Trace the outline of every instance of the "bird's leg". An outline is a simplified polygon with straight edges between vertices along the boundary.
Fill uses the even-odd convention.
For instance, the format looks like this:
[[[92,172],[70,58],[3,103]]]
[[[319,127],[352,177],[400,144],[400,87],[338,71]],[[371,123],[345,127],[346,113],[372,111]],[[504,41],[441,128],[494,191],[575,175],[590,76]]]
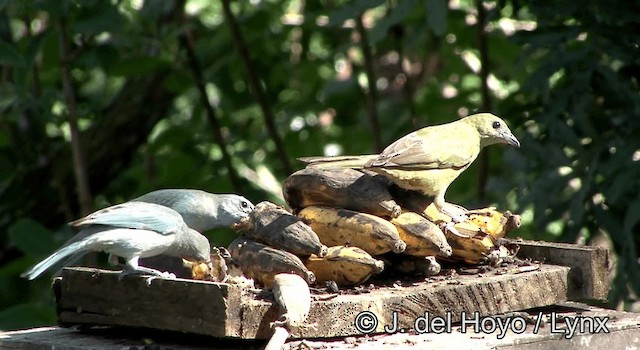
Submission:
[[[168,272],[163,272],[150,268],[139,266],[139,257],[133,257],[127,261],[124,268],[120,274],[119,278],[120,280],[124,277],[128,275],[151,275],[146,278],[146,284],[149,286],[153,280],[160,277],[163,278],[176,278],[175,274]]]
[[[434,200],[434,204],[439,211],[444,214],[451,218],[450,222],[446,223],[445,228],[450,232],[460,237],[468,238],[469,236],[461,234],[454,226],[456,222],[457,223],[466,221],[468,218],[466,214],[466,210],[460,209],[456,207],[445,202],[443,196],[441,197],[436,197]]]
[[[109,254],[108,257],[108,263],[112,266],[120,266],[121,264],[118,256],[113,254]]]

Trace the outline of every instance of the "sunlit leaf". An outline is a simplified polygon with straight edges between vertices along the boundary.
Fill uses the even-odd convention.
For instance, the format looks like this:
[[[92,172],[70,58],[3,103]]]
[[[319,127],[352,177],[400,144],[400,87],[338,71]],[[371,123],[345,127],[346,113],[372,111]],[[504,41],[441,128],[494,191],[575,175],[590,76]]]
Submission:
[[[27,255],[35,257],[39,257],[47,254],[51,252],[55,244],[52,232],[33,220],[26,218],[21,218],[8,229],[9,243],[20,250]]]
[[[25,59],[18,49],[4,41],[0,41],[0,64],[4,64],[19,67],[23,67],[27,65]]]
[[[436,36],[441,36],[445,33],[447,26],[448,1],[444,0],[425,0],[427,22],[430,28]]]

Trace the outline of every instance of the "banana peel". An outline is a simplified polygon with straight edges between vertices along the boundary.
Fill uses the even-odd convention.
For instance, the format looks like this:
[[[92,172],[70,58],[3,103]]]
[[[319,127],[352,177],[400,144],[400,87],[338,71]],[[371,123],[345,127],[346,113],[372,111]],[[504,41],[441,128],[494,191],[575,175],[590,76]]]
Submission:
[[[346,245],[358,247],[373,255],[377,255],[392,251],[399,254],[405,250],[406,244],[400,237],[397,228],[387,220],[373,215],[340,208],[310,206],[301,210],[298,214],[316,233],[323,244],[330,246]]]
[[[334,281],[339,286],[350,286],[362,284],[369,279],[371,275],[381,273],[384,268],[384,263],[380,260],[375,259],[365,251],[356,247],[334,246],[329,248],[326,256],[320,257],[313,255],[306,260],[304,265],[316,275],[316,283],[320,284],[329,281]]]
[[[450,257],[452,253],[452,249],[447,240],[444,233],[438,226],[417,213],[409,211],[404,211],[397,217],[392,219],[391,223],[397,227],[400,237],[406,244],[405,254],[421,257],[434,256]]]
[[[454,223],[450,217],[439,211],[432,203],[421,213],[431,221],[439,225],[442,229],[448,242],[452,249],[452,254],[447,260],[462,261],[469,264],[478,264],[490,261],[495,251],[499,249],[497,242],[512,230],[519,227],[521,223],[520,216],[507,211],[502,213],[494,207],[489,207],[480,209],[468,210],[454,204],[448,203],[451,210],[465,210],[466,220],[462,222]],[[452,226],[459,234],[452,232]]]
[[[243,232],[245,236],[258,242],[263,243],[272,247],[281,249],[297,255],[305,257],[314,254],[322,256],[326,253],[327,247],[321,243],[315,232],[298,217],[291,214],[282,207],[268,201],[264,201],[257,204],[249,217],[248,229]]]
[[[295,212],[309,206],[326,206],[347,209],[383,217],[395,217],[399,214],[401,209],[391,195],[387,186],[388,180],[381,176],[368,172],[345,168],[320,168],[310,167],[298,171],[290,175],[285,181],[283,187],[283,195],[288,204]]]
[[[253,279],[268,288],[272,288],[274,281],[274,276],[280,273],[293,273],[298,275],[304,279],[309,285],[315,283],[315,275],[309,270],[306,267],[298,257],[294,254],[259,243],[242,236],[232,241],[229,247],[230,254],[236,264],[238,264],[244,275],[249,278]]]

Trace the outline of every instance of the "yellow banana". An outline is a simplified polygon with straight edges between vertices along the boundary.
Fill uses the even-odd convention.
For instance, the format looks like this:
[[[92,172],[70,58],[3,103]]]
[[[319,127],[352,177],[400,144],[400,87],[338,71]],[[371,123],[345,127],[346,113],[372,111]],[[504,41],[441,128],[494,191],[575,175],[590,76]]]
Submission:
[[[452,255],[446,259],[455,260],[460,260],[470,264],[478,264],[484,262],[489,254],[495,247],[493,236],[483,233],[481,227],[469,221],[454,224],[455,228],[459,233],[468,236],[467,238],[450,232],[445,226],[444,230],[446,238],[452,249]]]
[[[432,202],[426,208],[421,214],[422,215],[432,222],[438,224],[444,223],[448,223],[452,221],[451,217],[443,213],[439,210],[436,207]],[[447,202],[445,205],[449,211],[455,213],[457,212],[464,213],[468,210],[461,206]]]
[[[232,242],[229,247],[229,251],[235,263],[239,265],[242,271],[246,277],[251,278],[268,288],[272,287],[275,275],[281,273],[293,273],[299,275],[309,284],[315,283],[315,277],[313,272],[309,271],[298,257],[288,252],[267,246],[263,244],[255,242],[245,237],[241,236]]]
[[[373,255],[377,255],[392,251],[396,253],[402,253],[406,247],[405,242],[400,239],[398,231],[395,226],[385,219],[372,215],[344,209],[325,207],[309,206],[297,213],[316,233],[322,243],[328,246],[346,245],[358,247]]]
[[[396,217],[400,212],[400,207],[392,197],[387,186],[388,180],[381,176],[368,172],[345,168],[318,168],[312,167],[300,170],[290,175],[285,181],[283,187],[284,197],[290,207],[296,211],[308,206],[325,206],[343,208],[384,217]]]
[[[191,278],[197,280],[203,280],[217,282],[225,282],[227,278],[227,274],[228,268],[225,260],[219,249],[216,247],[212,247],[212,251],[210,255],[211,262],[197,262],[183,259],[183,265],[187,268],[191,270]]]
[[[452,253],[452,249],[442,231],[438,226],[417,213],[409,211],[405,211],[395,218],[390,221],[397,227],[400,237],[406,244],[405,254],[422,257],[438,255],[438,256],[449,257]]]
[[[338,286],[351,286],[361,284],[367,280],[373,274],[380,273],[384,268],[384,263],[380,260],[375,259],[365,251],[356,247],[334,246],[328,248],[327,256],[321,257],[313,255],[308,258],[305,263],[308,269],[315,274],[317,283],[323,283],[326,281],[335,281]]]
[[[440,225],[444,232],[447,240],[452,248],[452,254],[449,260],[457,260],[472,264],[476,264],[485,262],[496,248],[496,240],[503,237],[511,230],[520,226],[520,216],[507,212],[502,213],[492,207],[472,210],[468,210],[454,204],[447,203],[452,211],[457,211],[464,212],[467,218],[464,222],[456,223],[452,226],[463,236],[469,237],[462,237],[451,232],[446,228],[451,222],[451,218],[437,210],[433,204],[427,206],[423,213],[423,215],[433,222]]]
[[[291,214],[282,207],[268,201],[264,201],[257,204],[249,217],[248,229],[243,232],[245,236],[258,242],[266,244],[272,247],[282,249],[297,255],[305,257],[314,254],[322,256],[326,253],[327,247],[321,243],[315,232],[298,217]]]
[[[519,215],[512,214],[510,211],[503,212],[497,211],[495,207],[487,207],[489,208],[470,210],[467,213],[468,221],[477,225],[481,228],[483,232],[488,234],[497,239],[506,236],[507,233],[516,228],[520,227],[521,223],[521,219]]]

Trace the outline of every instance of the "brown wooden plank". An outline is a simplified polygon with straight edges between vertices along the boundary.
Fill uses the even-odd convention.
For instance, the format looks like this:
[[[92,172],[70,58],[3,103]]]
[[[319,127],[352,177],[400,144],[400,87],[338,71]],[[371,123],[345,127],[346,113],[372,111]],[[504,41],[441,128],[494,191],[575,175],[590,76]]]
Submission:
[[[83,268],[64,269],[58,288],[59,321],[63,324],[93,324],[118,325],[180,331],[221,337],[256,338],[267,339],[271,334],[269,324],[278,317],[277,307],[267,300],[259,300],[237,286],[210,282],[156,279],[147,287],[143,278],[133,277],[118,281],[116,273]],[[450,322],[459,321],[463,311],[469,314],[476,312],[484,316],[550,305],[567,300],[567,281],[569,268],[561,266],[543,265],[540,270],[517,274],[511,273],[492,276],[459,276],[434,282],[421,282],[402,287],[379,287],[368,293],[356,295],[341,294],[331,299],[314,301],[308,320],[314,327],[293,330],[293,337],[315,338],[345,336],[362,334],[354,325],[357,315],[364,311],[371,312],[377,319],[378,325],[372,332],[379,333],[384,331],[384,326],[392,324],[395,314],[400,328],[411,329],[417,317],[424,317],[427,311],[431,317],[449,317]]]
[[[546,263],[567,266],[571,268],[569,276],[568,295],[569,299],[574,300],[586,300],[590,299],[601,300],[606,300],[610,287],[608,275],[609,261],[607,249],[600,247],[582,246],[574,244],[562,243],[553,243],[541,241],[519,240],[514,242],[518,244],[520,248],[517,255],[522,258],[530,258],[538,260],[542,260]]]
[[[492,334],[485,329],[477,333],[469,326],[463,334],[459,325],[454,325],[453,332],[440,334],[430,333],[419,334],[407,333],[383,334],[366,337],[356,337],[310,340],[291,340],[284,347],[291,349],[307,348],[316,349],[350,350],[417,349],[494,349],[511,350],[562,349],[566,350],[591,349],[595,350],[604,348],[617,349],[640,347],[640,314],[609,310],[570,302],[539,309],[529,313],[533,320],[541,319],[545,324],[536,331],[535,324],[528,324],[525,333],[506,332],[503,337],[498,336],[501,330],[497,328]],[[128,329],[105,327],[80,332],[74,329],[63,329],[55,327],[46,327],[27,330],[0,332],[0,349],[43,350],[82,350],[86,349],[101,350],[150,348],[170,350],[201,350],[214,348],[220,350],[237,350],[264,349],[264,341],[240,341],[236,339],[215,339],[171,332],[140,329]],[[576,329],[576,333],[568,339],[561,332],[552,332],[551,315],[555,315],[557,319],[556,329],[567,330],[565,320],[577,318],[601,319],[607,317],[606,330],[587,327],[583,329]],[[527,317],[525,313],[514,317]]]
[[[121,325],[204,334],[219,337],[240,337],[240,309],[242,289],[236,285],[180,279],[154,279],[149,287],[143,277],[133,276],[119,280],[117,272],[85,268],[63,269],[61,280],[56,288],[59,323],[71,324]]]

